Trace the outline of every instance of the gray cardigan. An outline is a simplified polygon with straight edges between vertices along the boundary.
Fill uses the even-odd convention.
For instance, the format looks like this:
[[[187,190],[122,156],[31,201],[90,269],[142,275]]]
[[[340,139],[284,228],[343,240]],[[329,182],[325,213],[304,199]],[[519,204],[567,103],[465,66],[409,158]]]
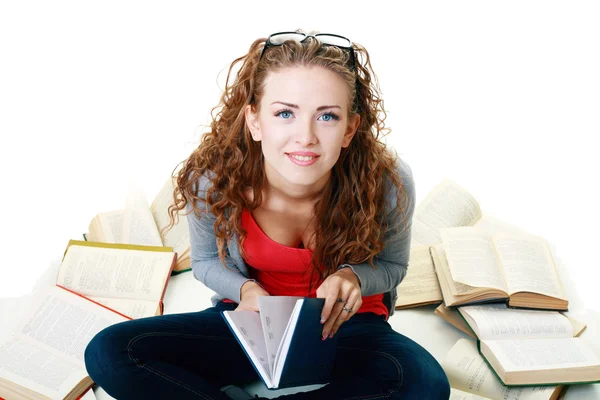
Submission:
[[[384,235],[385,248],[373,258],[374,269],[368,262],[357,264],[341,264],[338,268],[350,267],[360,280],[362,296],[366,296],[384,293],[383,302],[388,309],[390,317],[394,312],[394,307],[397,297],[396,288],[406,275],[409,260],[412,218],[415,206],[415,187],[411,169],[407,163],[398,157],[396,166],[400,171],[402,182],[407,193],[408,205],[405,209],[407,224],[400,227],[397,233],[395,227],[402,219],[399,213],[395,213],[397,201],[395,188],[387,179],[386,186],[386,213],[389,229]],[[186,204],[190,234],[191,265],[194,277],[216,293],[210,298],[213,305],[226,298],[239,303],[241,286],[249,280],[248,266],[241,256],[238,244],[238,234],[234,235],[228,246],[226,262],[230,269],[225,268],[219,258],[214,229],[215,215],[205,211],[199,219],[192,211],[191,204]],[[198,193],[200,197],[205,197],[205,193],[211,183],[206,175],[199,179]],[[205,202],[198,202],[200,209],[204,208]]]

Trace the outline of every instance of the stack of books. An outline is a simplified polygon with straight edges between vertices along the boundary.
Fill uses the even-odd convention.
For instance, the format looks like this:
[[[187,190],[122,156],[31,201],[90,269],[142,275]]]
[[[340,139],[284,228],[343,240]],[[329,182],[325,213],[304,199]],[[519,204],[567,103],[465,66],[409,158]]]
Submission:
[[[567,384],[600,382],[600,359],[585,343],[576,337],[585,329],[585,324],[568,318],[561,313],[568,310],[569,303],[549,244],[545,239],[499,221],[492,217],[483,215],[476,199],[465,189],[450,179],[445,179],[432,190],[416,208],[413,219],[411,252],[407,276],[397,289],[396,310],[431,304],[441,304],[435,311],[437,315],[475,339],[477,350],[501,384],[506,386],[545,385],[560,387]],[[532,398],[551,398],[559,389],[553,389],[550,394]]]
[[[84,240],[70,240],[65,249],[54,286],[36,292],[29,307],[12,333],[0,341],[0,399],[81,399],[86,393],[90,396],[93,383],[85,368],[84,351],[88,344],[97,333],[111,325],[133,319],[162,315],[164,311],[163,301],[170,277],[176,273],[189,270],[189,231],[186,215],[179,215],[179,222],[164,236],[161,231],[169,222],[167,208],[172,200],[173,187],[170,179],[150,206],[136,193],[130,195],[125,210],[99,214],[92,221]]]

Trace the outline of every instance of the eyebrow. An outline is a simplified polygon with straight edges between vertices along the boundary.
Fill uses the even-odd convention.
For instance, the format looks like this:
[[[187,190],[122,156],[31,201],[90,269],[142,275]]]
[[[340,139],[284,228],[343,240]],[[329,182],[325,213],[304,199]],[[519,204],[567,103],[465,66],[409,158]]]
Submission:
[[[325,105],[317,108],[317,111],[320,111],[326,109],[333,108],[337,108],[341,109],[342,108],[338,105]],[[299,106],[294,104],[278,101],[276,101],[271,104],[272,105],[279,103],[285,105],[292,108],[299,109]]]

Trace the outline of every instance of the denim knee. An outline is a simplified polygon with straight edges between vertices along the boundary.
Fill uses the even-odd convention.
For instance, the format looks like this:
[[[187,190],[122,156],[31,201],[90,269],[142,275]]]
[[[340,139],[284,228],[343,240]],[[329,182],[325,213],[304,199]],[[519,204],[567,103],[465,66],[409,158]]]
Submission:
[[[450,385],[447,376],[444,371],[439,364],[436,363],[436,366],[431,368],[430,369],[428,376],[425,382],[422,383],[429,388],[428,395],[427,399],[438,400],[446,400],[450,398]]]
[[[120,374],[116,370],[118,365],[122,365],[127,358],[127,352],[126,345],[119,343],[119,335],[116,333],[119,323],[108,327],[96,334],[88,344],[84,352],[84,361],[87,372],[93,381],[101,386],[106,381],[116,378]]]

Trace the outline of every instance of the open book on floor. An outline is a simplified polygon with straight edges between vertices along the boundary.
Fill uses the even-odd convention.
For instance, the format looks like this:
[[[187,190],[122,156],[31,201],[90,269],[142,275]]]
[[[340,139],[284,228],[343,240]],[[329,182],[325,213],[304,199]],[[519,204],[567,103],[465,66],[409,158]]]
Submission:
[[[429,249],[430,245],[416,245],[411,247],[410,252],[410,257],[406,276],[397,288],[397,297],[395,309],[403,309],[427,305],[440,303],[443,299],[431,256]]]
[[[135,190],[128,194],[125,209],[97,214],[89,224],[88,231],[84,236],[85,240],[100,242],[172,247],[174,252],[178,254],[177,263],[173,270],[173,275],[186,271],[191,270],[189,229],[187,217],[182,210],[178,213],[175,225],[163,236],[161,232],[169,223],[168,207],[173,201],[174,184],[170,177],[149,206],[141,191]]]
[[[445,307],[444,304],[440,304],[433,312],[447,322],[471,337],[476,340],[478,338],[458,311],[459,307]],[[573,330],[573,336],[578,337],[584,332],[587,327],[585,323],[569,316],[561,313],[563,315],[568,319],[572,326]],[[513,311],[520,311],[517,309],[512,309],[508,308],[504,305],[494,305],[494,307],[502,307],[506,309],[509,314]]]
[[[488,302],[507,302],[510,307],[556,310],[564,311],[568,309],[568,300],[556,268],[553,255],[546,241],[538,236],[508,232],[502,232],[491,235],[474,227],[455,227],[441,229],[442,245],[431,246],[430,250],[446,306],[455,306]]]
[[[82,296],[59,286],[53,286],[36,293],[29,307],[15,331],[0,342],[0,398],[19,400],[77,399],[92,386],[93,382],[87,373],[84,360],[85,348],[96,334],[110,325],[130,320],[130,318]]]
[[[178,256],[168,247],[118,244],[70,240],[64,254],[57,276],[56,284],[78,293],[132,318],[139,318],[163,314],[164,307],[163,300],[170,276]]]
[[[480,355],[475,342],[468,339],[459,339],[440,363],[448,378],[451,388],[451,400],[482,400],[486,399],[497,400],[557,400],[565,387],[561,385],[551,386],[525,386],[509,387],[502,385],[481,355]]]
[[[288,387],[328,383],[335,358],[337,335],[330,339],[322,340],[323,325],[319,322],[324,302],[324,298],[307,298],[288,296],[262,296],[258,298],[260,312],[248,311],[223,311],[222,314],[231,330],[268,389],[276,389]]]
[[[477,343],[480,352],[504,385],[552,385],[600,382],[600,358],[582,339],[574,336],[573,325],[565,316],[558,312],[549,311],[508,309],[500,304],[458,307],[458,311],[478,338]]]
[[[406,278],[398,287],[398,296],[395,308],[405,308],[440,302],[443,298],[438,277],[431,264],[432,260],[424,254],[423,248],[442,244],[441,230],[445,228],[472,226],[491,234],[501,232],[508,232],[527,233],[521,229],[491,216],[483,214],[480,205],[471,193],[453,180],[446,178],[432,188],[432,189],[416,207],[413,219],[411,238],[411,258]]]

